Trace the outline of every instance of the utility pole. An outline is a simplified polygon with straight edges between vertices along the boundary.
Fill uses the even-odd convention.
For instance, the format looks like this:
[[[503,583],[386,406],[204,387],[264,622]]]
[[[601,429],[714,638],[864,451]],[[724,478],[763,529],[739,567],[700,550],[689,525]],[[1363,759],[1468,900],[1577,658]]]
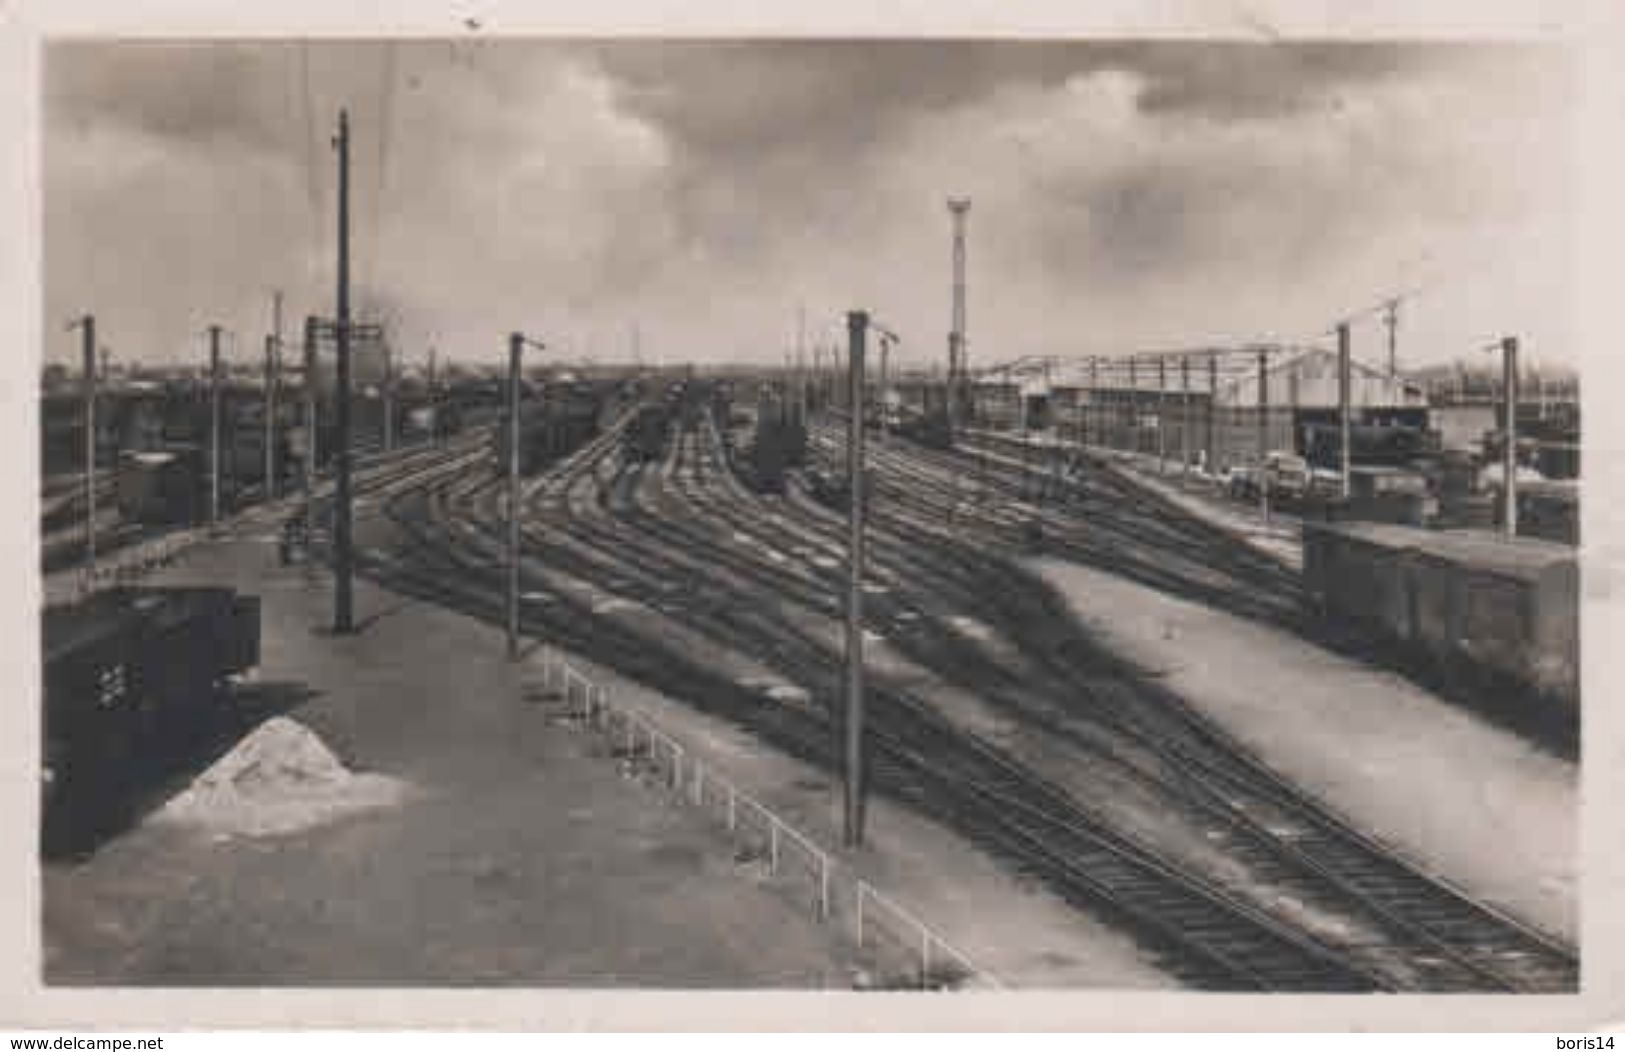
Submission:
[[[336,342],[337,346],[336,393],[337,402],[336,501],[334,513],[335,585],[334,634],[349,634],[353,629],[351,506],[351,411],[349,267],[349,124],[346,110],[340,109],[339,128],[335,143],[338,154],[338,184],[337,207],[338,234]]]
[[[1141,425],[1135,358],[1131,355],[1128,362],[1129,376],[1129,418],[1132,422],[1129,429],[1132,451],[1136,454],[1140,453]]]
[[[1270,521],[1269,479],[1267,468],[1268,446],[1268,415],[1269,411],[1267,349],[1260,347],[1257,353],[1258,369],[1257,379],[1258,393],[1258,416],[1257,433],[1258,463],[1257,476],[1260,496],[1261,512],[1266,523]]]
[[[1166,358],[1160,355],[1157,360],[1158,368],[1158,403],[1157,417],[1158,471],[1159,475],[1166,474],[1167,391],[1166,374]]]
[[[508,412],[507,533],[507,656],[510,661],[518,660],[520,567],[519,563],[520,389],[524,335],[514,331],[509,338]]]
[[[383,449],[387,453],[394,449],[394,378],[390,345],[386,336],[380,343],[383,360],[383,385],[382,396],[383,418]]]
[[[1218,463],[1216,443],[1217,382],[1218,351],[1211,351],[1208,356],[1208,401],[1206,417],[1206,427],[1207,473],[1212,476],[1218,471]]]
[[[1089,385],[1089,395],[1080,422],[1080,444],[1087,446],[1092,438],[1099,445],[1101,391],[1098,382],[1098,356],[1091,355],[1089,359],[1090,380]]]
[[[949,438],[951,444],[961,410],[969,414],[969,392],[968,359],[966,344],[966,219],[971,203],[968,197],[948,199],[948,206],[952,219],[952,311],[949,344]]]
[[[889,333],[881,333],[881,342],[879,429],[880,440],[882,445],[886,444],[889,428],[888,416],[889,408],[889,355],[893,340]]]
[[[282,340],[282,292],[278,290],[273,292],[273,321],[272,332],[266,342],[265,414],[264,439],[264,498],[268,502],[276,498],[278,487],[276,448],[276,425],[278,386],[280,379],[280,359]]]
[[[1342,322],[1337,327],[1338,353],[1338,395],[1340,442],[1339,467],[1341,497],[1347,501],[1352,493],[1351,470],[1351,355],[1349,322]]]
[[[545,349],[545,345],[516,331],[509,335],[509,368],[506,417],[508,441],[507,464],[506,638],[508,659],[515,662],[519,656],[520,614],[520,480],[522,361],[523,349],[527,344],[538,350]]]
[[[1507,336],[1500,342],[1503,355],[1503,403],[1504,423],[1503,474],[1504,479],[1503,496],[1502,535],[1509,538],[1516,536],[1518,511],[1516,493],[1516,455],[1517,433],[1516,413],[1519,381],[1518,370],[1518,356],[1519,342],[1517,336]]]
[[[306,527],[305,541],[308,560],[311,547],[314,543],[316,526],[314,490],[317,459],[317,433],[318,427],[316,386],[317,380],[317,317],[307,316],[305,321],[304,344],[304,387],[303,394],[304,408],[305,446],[302,469]]]
[[[436,349],[432,346],[428,349],[427,372],[427,394],[430,412],[430,443],[438,446],[441,430],[441,426],[436,371]]]
[[[801,303],[797,304],[797,331],[795,356],[796,395],[797,417],[798,421],[805,421],[807,407],[805,367],[805,306]]]
[[[209,524],[211,532],[218,528],[221,506],[221,438],[222,416],[220,362],[220,346],[221,326],[213,324],[208,327],[209,343],[210,425],[210,505]]]
[[[275,356],[276,335],[267,333],[264,345],[264,359],[263,454],[263,500],[268,503],[275,498],[275,424],[276,400],[275,389],[276,379]]]
[[[1383,319],[1387,329],[1388,369],[1390,379],[1398,379],[1397,358],[1397,333],[1399,300],[1397,298],[1387,302]]]
[[[863,646],[861,603],[861,589],[864,564],[864,431],[861,413],[855,410],[848,415],[848,477],[849,501],[848,585],[846,611],[846,674],[844,815],[843,838],[847,847],[860,847],[864,839],[864,796],[865,782],[863,740],[864,703]],[[854,408],[861,405],[865,366],[865,335],[869,320],[866,311],[852,311],[847,314],[849,341],[849,390]]]
[[[1190,436],[1194,427],[1190,386],[1189,356],[1181,355],[1180,362],[1182,400],[1181,439],[1180,446],[1182,465],[1181,476],[1188,476],[1190,467]]]
[[[96,565],[96,462],[97,440],[96,405],[97,389],[97,362],[95,320],[93,315],[87,313],[78,323],[81,328],[85,433],[85,447],[84,492],[87,511],[86,528],[86,579],[93,584]]]

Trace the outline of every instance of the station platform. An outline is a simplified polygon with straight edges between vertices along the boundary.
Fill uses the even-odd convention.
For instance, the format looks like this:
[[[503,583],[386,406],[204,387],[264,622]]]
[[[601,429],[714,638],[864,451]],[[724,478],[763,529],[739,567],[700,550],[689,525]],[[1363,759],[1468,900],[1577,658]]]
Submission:
[[[547,706],[522,699],[544,677],[539,646],[514,665],[504,660],[501,630],[356,579],[356,635],[331,637],[331,580],[325,571],[278,565],[273,530],[195,542],[178,562],[147,577],[149,583],[227,585],[262,597],[262,664],[244,691],[260,716],[295,719],[353,771],[399,785],[397,802],[298,831],[238,836],[166,820],[188,783],[182,778],[156,792],[143,819],[79,860],[47,861],[43,871],[45,981],[61,985],[436,985],[696,988],[850,989],[865,984],[867,960],[835,926],[823,926],[736,857],[717,826],[629,776]],[[1176,989],[1178,984],[1127,937],[1008,871],[951,832],[888,800],[875,799],[865,848],[838,861],[932,925],[1006,987]],[[840,845],[840,784],[733,725],[573,656],[571,663],[683,743],[691,756],[728,775],[822,846]]]
[[[388,779],[400,789],[394,802],[293,831],[235,833],[167,821],[162,802],[183,791],[196,770],[157,791],[142,820],[111,836],[86,856],[43,863],[44,981],[63,985],[438,985],[616,987],[851,988],[847,951],[794,904],[741,874],[714,828],[588,752],[588,736],[561,723],[547,706],[521,700],[534,669],[504,661],[501,633],[468,618],[356,581],[357,634],[337,639],[320,629],[332,616],[326,576],[278,566],[275,542],[252,536],[198,544],[149,582],[228,584],[262,597],[262,665],[238,703],[256,719],[282,717],[307,729],[350,770]]]

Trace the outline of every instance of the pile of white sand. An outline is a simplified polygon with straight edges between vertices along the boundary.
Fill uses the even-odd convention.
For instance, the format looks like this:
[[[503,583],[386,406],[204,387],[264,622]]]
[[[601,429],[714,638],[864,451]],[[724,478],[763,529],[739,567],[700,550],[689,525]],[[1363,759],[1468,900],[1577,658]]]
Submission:
[[[264,836],[289,833],[321,825],[356,812],[394,805],[404,797],[405,783],[382,775],[350,772],[313,731],[292,719],[277,716],[260,725],[157,813],[157,820],[197,828],[219,835]]]

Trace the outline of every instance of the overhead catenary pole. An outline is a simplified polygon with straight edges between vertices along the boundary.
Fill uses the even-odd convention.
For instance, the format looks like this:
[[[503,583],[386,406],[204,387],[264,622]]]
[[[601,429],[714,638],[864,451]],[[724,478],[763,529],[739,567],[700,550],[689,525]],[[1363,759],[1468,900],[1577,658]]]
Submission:
[[[1211,351],[1208,356],[1208,400],[1206,416],[1206,470],[1211,475],[1218,471],[1218,458],[1216,444],[1216,419],[1218,387],[1217,379],[1218,351]]]
[[[1269,404],[1268,381],[1268,350],[1260,347],[1257,353],[1257,397],[1258,403],[1257,448],[1258,452],[1257,475],[1261,512],[1266,522],[1270,520],[1270,480],[1267,468],[1268,450],[1268,422]]]
[[[272,331],[266,342],[265,414],[264,431],[264,497],[268,501],[276,497],[278,488],[277,437],[277,406],[282,338],[282,291],[276,290],[273,294],[273,308]]]
[[[340,109],[339,130],[335,142],[338,153],[338,240],[336,346],[336,419],[337,431],[336,466],[336,501],[334,511],[334,534],[335,600],[333,630],[338,635],[353,631],[351,524],[351,412],[349,266],[348,194],[349,129],[347,111]]]
[[[87,313],[79,322],[81,328],[85,433],[84,462],[84,490],[87,513],[85,551],[87,580],[93,581],[96,567],[96,473],[97,431],[96,408],[97,386],[97,365],[95,317]]]
[[[1516,412],[1519,386],[1518,365],[1519,342],[1517,336],[1507,336],[1501,342],[1503,357],[1503,441],[1502,534],[1506,537],[1516,537],[1518,512],[1517,503],[1516,460],[1517,431]]]
[[[843,842],[850,847],[862,846],[864,838],[864,798],[865,782],[863,741],[864,695],[862,613],[862,579],[864,564],[864,464],[863,453],[864,431],[861,413],[855,410],[848,414],[848,448],[847,453],[849,508],[848,569],[845,638],[846,681],[844,722],[845,738]],[[849,346],[849,391],[853,407],[860,406],[864,381],[865,335],[869,319],[865,311],[852,311],[847,314]]]
[[[1398,375],[1397,360],[1397,335],[1399,299],[1394,299],[1387,302],[1384,314],[1384,320],[1387,330],[1388,370],[1390,379],[1397,379]]]
[[[1182,415],[1180,432],[1181,474],[1188,475],[1190,469],[1191,433],[1194,428],[1190,384],[1190,364],[1188,356],[1181,354],[1180,361],[1182,404]]]
[[[306,540],[307,547],[314,542],[316,522],[314,493],[318,446],[317,439],[318,426],[317,405],[317,317],[307,315],[305,322],[303,353],[303,386],[305,446],[302,469]]]
[[[807,408],[805,365],[805,341],[806,329],[804,304],[797,303],[797,334],[795,356],[797,421],[805,420]]]
[[[952,310],[950,335],[949,410],[948,417],[950,442],[962,414],[968,419],[970,412],[970,403],[966,323],[966,219],[971,203],[968,197],[949,198],[948,206],[952,219]]]
[[[220,351],[221,326],[213,324],[208,327],[209,347],[210,431],[210,500],[209,525],[211,530],[217,528],[220,519],[222,470],[221,463],[221,435],[222,421]]]
[[[512,332],[509,338],[509,361],[507,423],[508,442],[507,457],[507,593],[506,597],[507,655],[510,661],[518,660],[520,564],[519,539],[520,393],[523,347],[525,339],[522,333]]]
[[[276,381],[275,350],[276,336],[267,333],[264,345],[264,354],[263,455],[263,472],[262,489],[263,499],[267,502],[275,498],[275,423],[276,401],[275,389]]]
[[[879,435],[882,446],[887,442],[889,428],[889,397],[890,393],[888,369],[890,349],[895,338],[889,333],[881,333],[881,355],[879,385]]]
[[[1158,367],[1157,436],[1158,460],[1158,474],[1166,474],[1167,393],[1166,370],[1166,358],[1160,355],[1157,360]]]
[[[381,337],[380,342],[383,365],[383,382],[382,397],[383,419],[382,425],[383,433],[383,448],[386,453],[394,449],[394,376],[390,343],[386,337]]]
[[[1101,393],[1098,381],[1098,356],[1091,355],[1089,359],[1090,378],[1089,385],[1089,394],[1081,420],[1081,431],[1080,436],[1081,444],[1087,445],[1092,441],[1099,445]]]
[[[1132,445],[1132,449],[1137,455],[1140,451],[1140,426],[1141,422],[1135,360],[1132,354],[1128,361],[1129,389],[1129,410],[1128,417],[1131,422],[1129,426],[1129,438]]]
[[[439,399],[436,370],[436,347],[429,346],[427,358],[427,391],[430,413],[430,440],[432,444],[438,444],[440,438],[441,426]]]
[[[1341,322],[1337,327],[1338,354],[1337,365],[1338,374],[1339,457],[1340,494],[1344,500],[1348,500],[1352,494],[1351,453],[1351,362],[1350,327],[1348,322]]]

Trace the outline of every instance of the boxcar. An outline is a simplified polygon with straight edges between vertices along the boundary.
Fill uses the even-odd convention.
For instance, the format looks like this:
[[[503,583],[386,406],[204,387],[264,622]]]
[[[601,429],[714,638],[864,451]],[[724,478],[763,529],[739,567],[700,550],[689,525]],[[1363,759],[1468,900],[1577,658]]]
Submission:
[[[146,755],[165,751],[167,736],[183,737],[215,700],[228,677],[258,665],[260,629],[259,597],[239,595],[229,588],[117,588],[95,593],[80,602],[47,607],[42,614],[44,692],[43,763],[48,782],[47,801],[89,784],[114,784]]]
[[[163,450],[146,452],[127,452],[120,458],[116,486],[116,502],[123,521],[148,525],[182,525],[196,520],[200,509],[200,491],[203,484],[203,458],[200,450],[190,446],[172,446]]]

